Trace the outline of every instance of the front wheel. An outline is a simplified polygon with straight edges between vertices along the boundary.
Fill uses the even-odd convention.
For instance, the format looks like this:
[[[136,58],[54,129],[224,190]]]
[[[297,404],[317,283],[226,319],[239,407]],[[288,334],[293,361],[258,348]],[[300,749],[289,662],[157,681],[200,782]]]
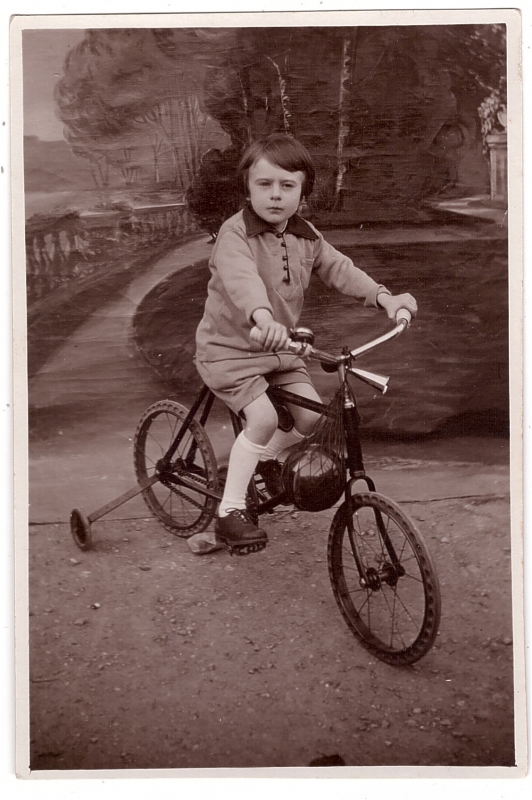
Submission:
[[[188,412],[186,408],[173,401],[165,400],[156,403],[149,407],[139,422],[134,441],[134,466],[138,482],[141,486],[154,476],[159,476],[159,481],[145,489],[142,494],[147,506],[167,529],[176,535],[186,538],[204,530],[211,523],[218,501],[200,492],[206,488],[212,491],[218,491],[218,479],[216,459],[212,446],[203,428],[195,421],[191,419],[185,430],[184,425]],[[170,460],[166,456],[177,437],[181,438]],[[179,481],[181,475],[188,483],[188,487]],[[190,484],[197,484],[197,490]]]
[[[433,563],[420,533],[411,521],[394,502],[376,493],[369,492],[352,495],[350,507],[345,503],[338,509],[330,530],[328,546],[328,560],[329,574],[336,601],[347,624],[365,648],[382,661],[394,665],[410,665],[425,655],[433,645],[439,627],[441,604],[439,584]],[[355,551],[365,575],[361,573],[355,557]]]

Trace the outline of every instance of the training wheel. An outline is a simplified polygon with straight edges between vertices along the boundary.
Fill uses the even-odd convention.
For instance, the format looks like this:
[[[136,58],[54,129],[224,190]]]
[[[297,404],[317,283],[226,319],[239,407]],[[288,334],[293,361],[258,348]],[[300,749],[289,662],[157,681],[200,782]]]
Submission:
[[[76,544],[81,550],[85,551],[90,549],[92,545],[91,524],[85,514],[78,508],[72,510],[70,517],[70,527],[72,535]]]

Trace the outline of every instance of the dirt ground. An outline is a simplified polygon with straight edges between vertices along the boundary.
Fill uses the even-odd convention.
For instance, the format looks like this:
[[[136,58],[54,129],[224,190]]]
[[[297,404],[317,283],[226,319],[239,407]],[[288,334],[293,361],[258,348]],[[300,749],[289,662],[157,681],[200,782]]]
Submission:
[[[270,541],[264,552],[243,558],[232,558],[224,551],[202,556],[192,555],[185,540],[173,537],[152,518],[101,520],[93,525],[93,549],[84,553],[75,546],[67,524],[32,524],[29,535],[31,770],[306,766],[317,756],[339,754],[347,765],[513,766],[514,760],[509,500],[505,495],[487,494],[462,499],[409,502],[404,506],[423,533],[437,566],[442,592],[442,622],[435,646],[423,660],[408,668],[391,667],[370,656],[348,630],[335,603],[327,573],[326,542],[332,511],[313,514],[284,509],[266,518]]]

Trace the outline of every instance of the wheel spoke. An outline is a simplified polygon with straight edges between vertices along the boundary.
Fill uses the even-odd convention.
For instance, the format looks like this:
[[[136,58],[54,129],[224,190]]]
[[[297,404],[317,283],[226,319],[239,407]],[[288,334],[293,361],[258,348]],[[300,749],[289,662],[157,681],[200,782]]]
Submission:
[[[404,578],[409,578],[409,579],[421,584],[422,586],[425,582],[421,578],[414,575],[410,573],[405,571],[404,575],[399,579],[401,582],[404,581]],[[402,563],[401,566],[405,566]]]
[[[407,615],[414,626],[417,626],[418,623],[416,623],[409,610],[395,589],[394,592],[394,597],[402,607]],[[394,601],[394,605],[395,607],[395,603]]]
[[[149,431],[149,435],[151,443],[159,449],[160,453],[159,452],[159,457],[163,456],[165,452],[165,448],[164,446],[154,434],[152,431]]]
[[[391,608],[386,592],[383,591],[382,594],[384,601],[387,606],[391,616],[390,627],[390,634],[389,647],[393,649],[393,643],[395,627],[395,608],[396,592],[393,592],[393,597],[394,599]],[[397,630],[397,634],[401,642],[403,649],[406,645],[404,639],[401,633]]]

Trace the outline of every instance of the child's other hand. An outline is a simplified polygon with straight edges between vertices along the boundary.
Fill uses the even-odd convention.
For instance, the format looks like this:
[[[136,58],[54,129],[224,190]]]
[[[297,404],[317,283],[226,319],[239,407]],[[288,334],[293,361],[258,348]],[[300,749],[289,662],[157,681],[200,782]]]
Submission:
[[[252,330],[251,336],[252,340],[258,342],[261,346],[263,350],[275,352],[276,350],[286,349],[289,339],[288,331],[285,326],[271,319],[267,320],[256,321],[256,325]]]
[[[414,297],[410,294],[406,293],[394,296],[383,293],[378,294],[378,304],[384,308],[390,320],[396,321],[397,314],[400,309],[406,309],[411,313],[412,317],[415,317],[417,313],[417,303]]]

